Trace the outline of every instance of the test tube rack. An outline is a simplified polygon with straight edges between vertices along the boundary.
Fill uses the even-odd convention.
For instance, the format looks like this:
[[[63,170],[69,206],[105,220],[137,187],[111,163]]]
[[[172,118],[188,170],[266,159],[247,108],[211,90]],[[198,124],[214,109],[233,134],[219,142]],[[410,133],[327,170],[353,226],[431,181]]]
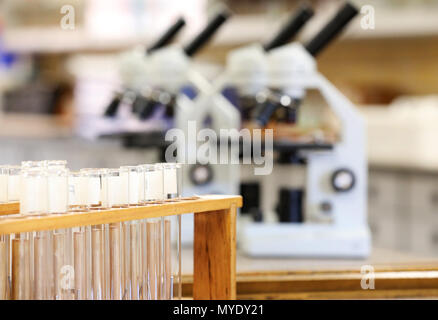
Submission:
[[[196,199],[179,200],[134,207],[77,213],[70,213],[59,215],[50,215],[39,217],[28,217],[19,219],[5,218],[0,220],[0,235],[4,235],[37,231],[46,231],[60,229],[122,222],[127,221],[194,213],[194,259],[193,296],[194,300],[232,300],[236,298],[236,220],[237,208],[242,206],[242,196],[207,195],[194,198]],[[19,203],[0,204],[0,216],[19,213]]]

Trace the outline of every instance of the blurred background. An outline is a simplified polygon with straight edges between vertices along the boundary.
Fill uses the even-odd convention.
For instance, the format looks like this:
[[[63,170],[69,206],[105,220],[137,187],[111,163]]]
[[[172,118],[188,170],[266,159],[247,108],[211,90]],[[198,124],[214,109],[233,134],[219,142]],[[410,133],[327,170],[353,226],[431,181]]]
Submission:
[[[194,67],[211,80],[223,69],[228,51],[243,45],[265,40],[300,2],[291,0],[189,0],[181,1],[159,0],[0,0],[0,164],[13,164],[32,159],[67,159],[71,168],[92,167],[108,167],[157,161],[157,155],[146,149],[129,148],[118,140],[97,138],[91,118],[101,116],[114,94],[122,85],[117,65],[120,52],[141,45],[148,45],[166,28],[171,20],[183,15],[188,23],[176,42],[185,43],[202,27],[215,7],[227,5],[233,13],[233,17],[195,59]],[[356,104],[365,117],[368,127],[369,199],[369,221],[373,235],[373,246],[432,256],[438,256],[438,133],[438,0],[369,0],[354,2],[360,5],[370,4],[375,8],[376,29],[362,30],[359,21],[352,23],[342,37],[318,57],[318,69],[352,101]],[[300,35],[301,40],[307,40],[336,9],[340,2],[335,0],[311,1],[316,12],[315,17]],[[65,29],[59,25],[63,15],[59,10],[64,4],[74,7],[74,27]]]

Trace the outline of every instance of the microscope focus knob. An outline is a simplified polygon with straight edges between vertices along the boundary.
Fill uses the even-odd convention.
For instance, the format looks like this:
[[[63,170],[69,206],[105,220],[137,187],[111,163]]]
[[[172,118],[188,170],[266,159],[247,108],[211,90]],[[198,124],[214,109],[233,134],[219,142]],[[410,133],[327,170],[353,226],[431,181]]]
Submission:
[[[345,192],[349,191],[354,188],[355,182],[355,176],[354,174],[351,170],[344,168],[337,170],[333,172],[331,179],[331,182],[334,189],[338,192]]]
[[[201,186],[205,185],[209,183],[213,180],[213,171],[211,167],[207,165],[196,164],[190,168],[189,176],[192,183],[197,186]]]

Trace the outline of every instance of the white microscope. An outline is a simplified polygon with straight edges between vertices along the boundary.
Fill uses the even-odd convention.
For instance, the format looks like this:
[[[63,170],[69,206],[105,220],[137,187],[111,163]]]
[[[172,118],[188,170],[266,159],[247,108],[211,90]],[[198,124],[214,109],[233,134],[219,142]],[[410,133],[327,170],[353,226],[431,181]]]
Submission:
[[[233,51],[233,68],[227,68],[212,84],[205,82],[200,93],[194,100],[190,100],[183,96],[179,97],[176,104],[175,127],[183,130],[190,139],[183,145],[179,146],[179,150],[184,150],[183,154],[179,153],[179,162],[190,162],[184,173],[184,189],[187,194],[240,194],[240,165],[230,163],[232,158],[239,160],[238,148],[232,148],[231,144],[239,142],[228,136],[221,136],[221,130],[233,129],[237,135],[241,125],[241,114],[232,101],[227,95],[232,87],[247,88],[249,93],[255,92],[259,87],[267,85],[262,81],[266,78],[260,75],[264,72],[259,72],[258,67],[265,65],[259,61],[264,59],[265,53],[290,41],[313,15],[311,7],[301,7],[299,11],[291,17],[270,42],[264,46],[257,44]],[[197,157],[197,151],[204,141],[192,141],[197,139],[191,133],[197,134],[200,130],[206,128],[213,131],[219,140],[213,139],[206,142],[218,146],[216,158],[227,159],[226,163],[212,163],[201,157]],[[190,243],[193,232],[193,222],[190,216],[186,215],[182,222],[183,234],[183,243]],[[250,78],[249,83],[245,80]]]
[[[325,27],[304,47],[296,42],[271,51],[267,58],[268,70],[267,86],[269,90],[262,105],[253,115],[255,122],[262,128],[275,128],[274,143],[275,162],[272,174],[260,177],[258,181],[261,185],[261,210],[264,222],[246,222],[241,229],[239,237],[241,249],[248,255],[259,257],[322,257],[363,258],[369,255],[371,247],[370,233],[367,222],[367,168],[365,123],[353,104],[334,87],[317,69],[315,57],[348,23],[357,13],[356,8],[347,3]],[[328,139],[320,132],[314,132],[303,139],[297,139],[296,131],[302,114],[309,91],[317,91],[340,124],[340,129],[335,139]],[[277,202],[276,219],[268,219],[271,214]],[[283,129],[287,134],[281,135]]]
[[[105,111],[104,116],[108,118],[112,118],[116,117],[122,103],[127,101],[134,113],[138,112],[145,102],[142,93],[143,87],[148,87],[145,78],[148,72],[147,59],[154,51],[161,49],[169,44],[183,28],[186,23],[184,18],[180,17],[171,25],[161,37],[159,37],[155,43],[145,50],[142,47],[127,51],[122,53],[119,58],[119,70],[123,87],[123,91],[116,94],[109,104]]]

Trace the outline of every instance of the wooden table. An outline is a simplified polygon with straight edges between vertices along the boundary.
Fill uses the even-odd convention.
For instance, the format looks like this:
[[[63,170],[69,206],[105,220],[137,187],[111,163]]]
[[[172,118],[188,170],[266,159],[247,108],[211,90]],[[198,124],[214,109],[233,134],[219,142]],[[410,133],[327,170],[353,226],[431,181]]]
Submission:
[[[247,257],[237,251],[237,299],[384,299],[407,298],[438,298],[438,258],[425,257],[383,249],[375,248],[371,256],[365,260],[317,259],[256,259]],[[193,251],[189,249],[183,249],[183,296],[191,297],[192,265],[192,259]],[[361,268],[367,265],[372,266],[374,270],[374,289],[363,290],[360,283],[370,284],[369,280],[362,281],[364,276],[361,272]]]

